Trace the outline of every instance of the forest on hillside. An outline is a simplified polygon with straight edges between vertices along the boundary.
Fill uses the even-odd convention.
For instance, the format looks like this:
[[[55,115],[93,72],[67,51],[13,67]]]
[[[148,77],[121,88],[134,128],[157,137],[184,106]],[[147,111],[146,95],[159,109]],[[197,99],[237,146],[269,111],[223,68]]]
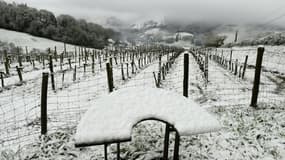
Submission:
[[[86,46],[86,47],[103,48],[107,43],[109,38],[117,40],[119,36],[119,33],[114,31],[115,30],[105,28],[97,24],[89,22],[83,19],[76,19],[69,15],[62,15],[56,16],[51,12],[43,9],[39,10],[28,6],[25,4],[7,3],[3,1],[0,1],[0,28],[3,28],[16,31],[28,33],[32,35],[47,38],[54,40],[61,41],[72,44]]]

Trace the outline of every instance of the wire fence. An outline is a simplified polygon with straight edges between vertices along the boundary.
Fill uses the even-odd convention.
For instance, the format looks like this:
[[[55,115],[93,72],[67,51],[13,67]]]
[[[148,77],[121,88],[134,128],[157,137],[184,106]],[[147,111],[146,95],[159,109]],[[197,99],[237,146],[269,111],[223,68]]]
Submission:
[[[50,72],[48,82],[47,108],[48,132],[51,132],[63,127],[74,127],[78,122],[86,110],[99,98],[109,93],[109,89],[106,64],[111,63],[114,89],[119,89],[133,87],[159,87],[177,92],[182,95],[183,91],[184,67],[184,59],[181,50],[173,49],[169,49],[167,52],[157,51],[134,52],[130,51],[126,54],[117,55],[111,54],[104,57],[99,54],[92,61],[92,54],[88,55],[88,60],[83,56],[80,63],[78,58],[69,60],[64,58],[64,64],[54,60],[54,72],[50,71],[48,57],[44,60],[48,61],[43,65],[43,61],[39,62],[42,67],[38,70],[34,70],[23,74],[24,80],[20,83],[17,75],[6,77],[5,87],[1,87],[0,98],[0,148],[16,149],[32,142],[40,136],[41,126],[41,98],[42,72]],[[225,48],[191,49],[189,53],[189,97],[200,103],[203,107],[226,106],[249,106],[251,101],[256,67],[257,48],[235,48],[231,49]],[[264,52],[258,103],[265,106],[279,106],[285,103],[284,94],[285,90],[284,65],[283,61],[285,54],[266,50]]]
[[[8,75],[5,79],[5,86],[1,88],[0,105],[0,143],[1,149],[16,149],[32,143],[40,136],[41,128],[41,100],[42,72],[49,72],[47,103],[47,109],[48,131],[51,132],[63,128],[74,127],[78,122],[83,114],[92,104],[92,102],[101,96],[108,94],[108,78],[106,70],[106,63],[111,64],[113,78],[114,88],[117,89],[138,86],[146,86],[151,83],[156,88],[156,83],[153,75],[159,72],[159,66],[163,65],[174,55],[179,51],[167,51],[147,52],[140,54],[134,51],[127,54],[129,58],[119,56],[109,55],[100,59],[94,57],[93,61],[91,57],[83,63],[79,64],[79,61],[75,62],[75,59],[67,61],[61,64],[53,59],[53,62],[45,63],[39,71],[36,71],[23,73],[24,80],[20,82],[17,76]],[[48,61],[47,58],[38,63],[42,65],[44,60]],[[50,69],[50,63],[53,67],[53,73]],[[16,80],[11,81],[12,77]],[[93,63],[96,59],[97,63]]]
[[[221,106],[230,105],[230,106],[237,105],[250,105],[253,92],[253,85],[255,82],[255,78],[257,55],[257,48],[209,48],[205,49],[200,49],[192,50],[193,57],[196,61],[203,75],[208,75],[206,84],[203,90],[210,101],[212,101],[211,105],[223,105]],[[284,94],[284,81],[285,77],[284,66],[285,54],[283,53],[265,50],[263,54],[259,88],[258,101],[260,107],[263,103],[265,106],[272,105],[279,106],[285,103]],[[206,59],[209,59],[206,69],[205,67]]]

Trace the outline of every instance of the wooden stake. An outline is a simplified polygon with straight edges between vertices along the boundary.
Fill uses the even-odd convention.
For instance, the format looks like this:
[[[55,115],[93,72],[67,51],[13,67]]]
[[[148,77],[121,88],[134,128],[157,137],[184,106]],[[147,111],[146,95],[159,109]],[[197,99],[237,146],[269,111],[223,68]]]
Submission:
[[[49,74],[47,73],[43,73],[42,82],[41,99],[41,134],[43,135],[47,133],[47,99],[48,83],[48,78]]]
[[[259,47],[257,53],[256,66],[255,71],[254,84],[252,92],[251,106],[256,108],[257,107],[257,103],[259,90],[260,79],[262,66],[262,62],[264,51],[264,47]]]
[[[184,54],[184,71],[183,86],[183,96],[188,97],[188,93],[189,79],[189,54]]]
[[[248,56],[249,55],[246,55],[244,64],[243,68],[242,79],[244,79],[245,74],[247,66]]]

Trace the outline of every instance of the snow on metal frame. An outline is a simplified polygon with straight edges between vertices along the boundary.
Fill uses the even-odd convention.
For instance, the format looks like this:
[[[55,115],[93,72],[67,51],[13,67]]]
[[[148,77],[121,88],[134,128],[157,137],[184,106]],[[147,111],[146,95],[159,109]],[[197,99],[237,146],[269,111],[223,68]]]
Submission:
[[[185,136],[216,131],[220,129],[221,127],[218,121],[211,115],[192,100],[172,92],[161,89],[153,88],[129,88],[116,91],[110,94],[105,97],[94,102],[94,106],[87,111],[79,123],[75,137],[75,146],[86,146],[127,141],[131,140],[131,132],[133,127],[139,122],[146,119],[157,119],[169,123],[174,126],[181,136]]]

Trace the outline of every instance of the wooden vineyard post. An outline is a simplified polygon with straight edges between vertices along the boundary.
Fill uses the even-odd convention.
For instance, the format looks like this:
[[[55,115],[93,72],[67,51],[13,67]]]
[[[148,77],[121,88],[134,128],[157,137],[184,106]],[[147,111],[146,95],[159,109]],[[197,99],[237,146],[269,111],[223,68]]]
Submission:
[[[21,84],[23,81],[21,69],[17,66],[16,65],[16,68],[19,78]]]
[[[234,76],[235,75],[239,74],[238,73],[238,59],[236,59],[235,64]]]
[[[62,73],[62,87],[63,89],[65,75],[65,70],[63,70]]]
[[[29,47],[25,46],[25,52],[27,56],[29,55],[28,48]]]
[[[95,73],[95,54],[93,52],[92,57],[92,73]]]
[[[68,58],[68,60],[70,71],[72,69],[71,58]]]
[[[109,92],[112,92],[114,87],[113,80],[113,75],[112,68],[110,64],[111,63],[106,63],[107,76],[108,84]]]
[[[112,67],[113,65],[113,61],[111,57],[109,59],[110,66]]]
[[[68,54],[66,50],[66,43],[64,41],[64,56],[67,57],[68,55],[66,54]]]
[[[22,64],[22,56],[20,54],[18,57],[18,62],[20,67],[24,66]]]
[[[117,160],[120,160],[120,143],[117,143]]]
[[[41,134],[43,135],[47,133],[47,98],[48,84],[48,80],[49,74],[47,73],[43,73],[42,83],[41,98]]]
[[[249,105],[256,108],[257,107],[257,103],[259,90],[260,78],[262,65],[262,61],[264,52],[264,47],[259,47],[257,51],[256,67],[255,71],[254,84],[252,92],[251,105]]]
[[[175,135],[174,151],[173,159],[175,160],[179,160],[179,148],[180,140],[180,136],[178,132],[179,131],[174,131],[176,132]]]
[[[159,62],[158,71],[157,82],[158,86],[160,86],[161,80],[161,72],[162,68],[161,67],[161,62],[162,56],[160,53],[159,58]]]
[[[60,70],[64,69],[63,68],[63,61],[64,57],[63,52],[60,57]]]
[[[247,66],[248,56],[249,55],[246,55],[245,62],[244,63],[242,75],[242,79],[244,79],[245,74]]]
[[[122,80],[125,80],[124,70],[123,65],[123,63],[121,63],[121,68]]]
[[[232,68],[232,54],[233,52],[231,48],[230,55],[229,66],[229,70],[233,69]]]
[[[0,72],[1,84],[2,88],[6,87],[5,86],[4,83],[4,75],[3,77],[4,73],[5,72]]]
[[[73,75],[73,81],[76,81],[76,66],[75,64]]]
[[[166,124],[165,131],[164,143],[163,158],[165,160],[169,159],[168,158],[168,154],[169,144],[169,138],[170,130],[170,126],[167,122]]]
[[[189,81],[189,54],[184,54],[184,71],[183,86],[183,96],[188,97],[188,93]]]
[[[108,147],[108,144],[104,144],[104,160],[108,160],[108,149],[107,151]]]
[[[205,53],[205,58],[204,69],[204,73],[206,81],[207,83],[208,81],[208,52]],[[188,63],[189,63],[189,62],[188,61]]]
[[[78,58],[79,64],[79,68],[81,65],[81,48],[79,48],[79,53],[77,54],[79,54]]]
[[[126,63],[127,67],[127,78],[129,78],[129,65],[130,64]]]
[[[5,67],[6,75],[9,75],[10,74],[9,69],[9,61],[6,59],[7,60],[3,63],[5,63]]]
[[[45,57],[43,55],[42,66],[43,64],[43,69],[45,69]]]
[[[53,65],[52,56],[50,55],[49,59],[50,63],[49,61],[49,66],[50,70],[51,78],[52,89],[55,90],[55,86],[54,77]]]
[[[87,64],[85,63],[83,64],[84,72],[85,74],[86,72],[86,68]]]
[[[86,54],[88,54],[86,50],[86,48],[84,48],[84,63],[87,64],[88,55]]]
[[[55,45],[54,50],[54,58],[56,62],[58,61],[57,56],[58,58],[57,51],[57,47]]]
[[[35,60],[33,58],[32,63],[33,69],[35,69]]]
[[[156,87],[159,88],[159,86],[156,76],[155,72],[153,72],[153,74],[155,82]]]
[[[99,59],[98,57],[100,69],[102,69],[102,66],[101,57],[99,53]]]
[[[131,66],[132,68],[132,74],[135,74],[134,67],[135,63],[134,60],[134,53],[132,56]]]
[[[161,71],[162,79],[165,80],[165,71],[164,64],[161,69]]]
[[[242,66],[240,66],[239,69],[239,73],[238,74],[239,78],[241,78],[242,70]]]
[[[77,49],[75,45],[74,50],[74,52],[75,56],[74,54],[75,63],[76,65],[77,61]]]

